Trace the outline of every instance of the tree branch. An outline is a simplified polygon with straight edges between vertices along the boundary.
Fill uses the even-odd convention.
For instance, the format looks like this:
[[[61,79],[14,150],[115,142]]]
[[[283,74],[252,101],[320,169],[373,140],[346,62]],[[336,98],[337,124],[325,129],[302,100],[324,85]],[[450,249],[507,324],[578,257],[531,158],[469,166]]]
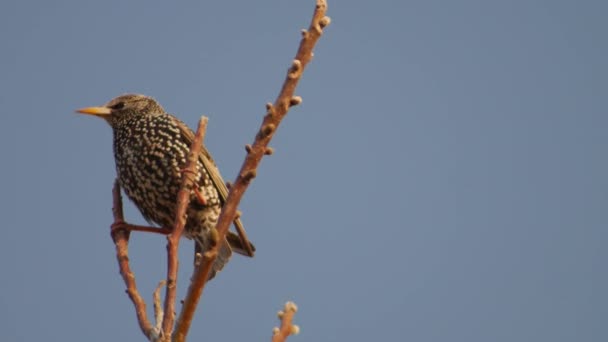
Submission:
[[[146,310],[146,305],[144,300],[138,292],[134,274],[130,269],[128,251],[128,243],[130,234],[128,230],[122,229],[112,229],[112,236],[116,249],[116,255],[119,266],[120,273],[127,288],[126,292],[133,303],[135,308],[137,318],[140,328],[146,337],[151,338],[154,334],[154,330],[150,322],[147,317]],[[116,180],[113,189],[113,206],[112,210],[114,218],[114,223],[111,227],[124,224],[124,219],[122,201],[118,180]]]
[[[200,120],[198,128],[188,154],[185,167],[182,173],[182,183],[177,198],[177,204],[176,215],[173,229],[171,233],[167,238],[168,265],[167,274],[167,280],[164,308],[164,317],[162,325],[164,336],[168,338],[172,332],[175,315],[176,286],[178,267],[178,250],[179,244],[186,222],[186,211],[190,201],[191,192],[194,187],[195,177],[197,173],[198,157],[200,155],[208,120],[208,118],[203,116]]]
[[[164,288],[166,284],[166,280],[161,280],[157,286],[153,294],[153,302],[154,314],[156,323],[155,330],[159,332],[162,331],[162,323],[164,319],[164,314],[163,309],[161,303],[161,292],[162,288]]]
[[[302,31],[302,37],[299,48],[290,68],[281,90],[274,104],[266,104],[267,112],[259,131],[255,138],[253,145],[247,147],[247,155],[235,182],[231,185],[227,199],[222,209],[216,229],[218,230],[220,242],[204,255],[202,263],[195,270],[173,337],[173,341],[184,341],[192,321],[197,306],[204,289],[205,284],[218,251],[230,226],[236,215],[238,204],[251,181],[256,175],[256,171],[264,155],[272,153],[268,145],[280,123],[287,113],[290,107],[301,103],[302,99],[294,95],[295,89],[307,64],[311,61],[313,55],[312,51],[324,29],[330,22],[330,18],[325,16],[327,5],[325,0],[317,0],[316,6],[309,29]]]
[[[293,320],[293,317],[297,311],[297,307],[295,303],[290,301],[286,303],[283,310],[278,312],[278,317],[281,322],[281,328],[275,327],[273,330],[272,342],[284,342],[289,335],[294,335],[298,334],[300,330],[299,326],[292,324]]]

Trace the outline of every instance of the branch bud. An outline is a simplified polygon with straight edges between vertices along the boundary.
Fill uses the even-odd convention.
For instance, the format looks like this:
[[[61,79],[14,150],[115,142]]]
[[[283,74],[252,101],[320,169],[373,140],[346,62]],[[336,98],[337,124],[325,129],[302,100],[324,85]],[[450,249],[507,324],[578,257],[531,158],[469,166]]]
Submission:
[[[322,29],[329,25],[331,22],[331,18],[328,16],[324,16],[319,22],[319,24]]]
[[[294,59],[288,73],[288,78],[293,79],[297,78],[301,75],[302,69],[302,64],[300,60],[296,59]]]
[[[264,106],[266,106],[266,110],[269,112],[273,111],[273,104],[269,102]]]
[[[293,96],[290,100],[289,104],[290,106],[294,106],[298,105],[302,103],[302,98],[299,96]]]
[[[261,132],[263,137],[265,137],[273,133],[276,128],[277,127],[273,124],[270,123],[262,127]]]
[[[256,177],[257,173],[255,169],[251,170],[246,171],[243,175],[242,173],[241,176],[244,180],[248,182],[252,180],[252,179]]]
[[[298,308],[296,304],[294,302],[290,301],[287,301],[285,305],[285,310],[293,311],[294,313],[297,312]]]
[[[290,330],[290,334],[295,335],[299,334],[300,331],[300,327],[297,325],[292,325]]]

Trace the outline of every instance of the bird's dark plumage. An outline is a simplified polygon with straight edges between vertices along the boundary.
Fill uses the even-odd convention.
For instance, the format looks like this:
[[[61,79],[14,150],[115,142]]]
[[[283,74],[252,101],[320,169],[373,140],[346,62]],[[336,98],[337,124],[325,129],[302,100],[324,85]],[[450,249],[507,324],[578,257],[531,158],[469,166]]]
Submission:
[[[172,228],[175,216],[177,194],[181,184],[181,176],[194,134],[183,122],[168,113],[151,97],[135,94],[126,94],[113,99],[102,107],[85,108],[79,112],[101,116],[109,123],[113,131],[114,153],[119,183],[127,195],[135,204],[146,220],[167,228]],[[208,151],[203,147],[202,152],[199,156],[196,182],[198,191],[205,200],[204,205],[197,200],[193,190],[192,199],[187,211],[187,219],[185,229],[186,236],[197,241],[198,250],[206,251],[212,244],[211,230],[215,228],[221,208],[227,196],[227,189]],[[236,236],[229,235],[217,258],[210,278],[223,267],[230,257],[233,249],[237,252],[248,255]],[[240,220],[236,219],[235,224],[240,225]]]

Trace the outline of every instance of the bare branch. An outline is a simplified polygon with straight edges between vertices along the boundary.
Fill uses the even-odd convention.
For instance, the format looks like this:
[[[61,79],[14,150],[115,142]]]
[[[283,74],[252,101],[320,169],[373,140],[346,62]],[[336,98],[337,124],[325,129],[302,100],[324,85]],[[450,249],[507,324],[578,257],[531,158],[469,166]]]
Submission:
[[[325,0],[317,0],[316,6],[310,26],[308,30],[303,31],[299,48],[290,68],[281,90],[274,104],[267,104],[267,113],[251,147],[247,147],[247,155],[236,180],[231,186],[227,199],[222,209],[216,229],[218,230],[220,242],[205,254],[209,258],[204,258],[200,266],[196,268],[173,336],[173,341],[184,341],[192,321],[197,306],[204,289],[204,286],[218,251],[230,226],[236,215],[238,205],[251,180],[257,175],[256,170],[262,159],[268,152],[268,145],[280,123],[287,113],[290,107],[301,103],[301,98],[294,96],[295,89],[301,77],[303,70],[313,57],[312,52],[325,27],[330,23],[330,18],[325,16],[327,5]]]
[[[162,324],[164,316],[163,309],[161,303],[161,292],[162,288],[166,285],[166,280],[161,280],[157,286],[153,294],[153,302],[154,314],[156,323],[155,330],[159,332],[162,331]]]
[[[182,183],[177,198],[177,206],[174,226],[171,234],[167,238],[167,242],[168,262],[166,291],[164,307],[165,314],[162,325],[164,336],[171,336],[175,315],[176,287],[178,267],[178,252],[179,242],[185,227],[186,219],[186,210],[190,201],[191,189],[193,189],[195,180],[193,175],[197,175],[197,171],[198,156],[200,155],[208,120],[208,118],[203,116],[200,120],[198,128],[187,158],[185,168],[182,172]]]
[[[300,330],[299,326],[292,324],[293,320],[293,317],[297,311],[297,307],[295,303],[290,301],[286,303],[283,310],[278,312],[278,317],[281,322],[281,328],[275,327],[273,330],[272,342],[284,342],[289,335],[294,335],[298,334]]]
[[[116,229],[112,228],[112,238],[115,244],[117,261],[119,265],[120,273],[127,288],[126,291],[134,305],[139,325],[144,335],[149,338],[153,335],[154,330],[150,322],[147,317],[146,310],[146,305],[144,300],[138,292],[134,274],[130,269],[128,251],[129,231],[124,229]],[[118,180],[116,180],[113,189],[113,209],[114,223],[111,227],[124,224],[124,219],[121,194]]]

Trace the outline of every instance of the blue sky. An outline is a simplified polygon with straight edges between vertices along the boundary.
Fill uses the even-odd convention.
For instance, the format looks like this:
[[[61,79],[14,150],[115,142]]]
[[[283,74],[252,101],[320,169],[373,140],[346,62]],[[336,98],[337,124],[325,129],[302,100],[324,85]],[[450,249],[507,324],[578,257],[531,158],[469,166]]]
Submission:
[[[275,312],[289,299],[301,307],[295,319],[303,331],[291,341],[552,341],[608,341],[605,325],[608,308],[606,265],[608,237],[607,81],[606,3],[601,1],[329,1],[332,23],[321,40],[297,92],[305,101],[289,113],[272,144],[277,153],[265,160],[241,207],[246,227],[259,252],[253,260],[238,257],[209,285],[191,331],[190,340],[267,341],[276,322]],[[264,103],[274,100],[299,41],[299,30],[309,25],[314,0],[234,2],[88,1],[4,1],[0,6],[0,93],[1,207],[5,229],[0,244],[0,328],[7,341],[63,340],[68,341],[143,340],[120,278],[109,233],[112,183],[115,175],[110,129],[102,120],[73,114],[75,108],[102,104],[116,95],[132,91],[152,96],[193,128],[202,113],[210,118],[206,142],[226,180],[233,180],[264,113]],[[141,292],[150,305],[152,290],[165,273],[165,241],[161,236],[134,235],[129,249]],[[190,273],[191,242],[184,241],[180,298]],[[129,222],[145,222],[130,204],[125,208]]]

